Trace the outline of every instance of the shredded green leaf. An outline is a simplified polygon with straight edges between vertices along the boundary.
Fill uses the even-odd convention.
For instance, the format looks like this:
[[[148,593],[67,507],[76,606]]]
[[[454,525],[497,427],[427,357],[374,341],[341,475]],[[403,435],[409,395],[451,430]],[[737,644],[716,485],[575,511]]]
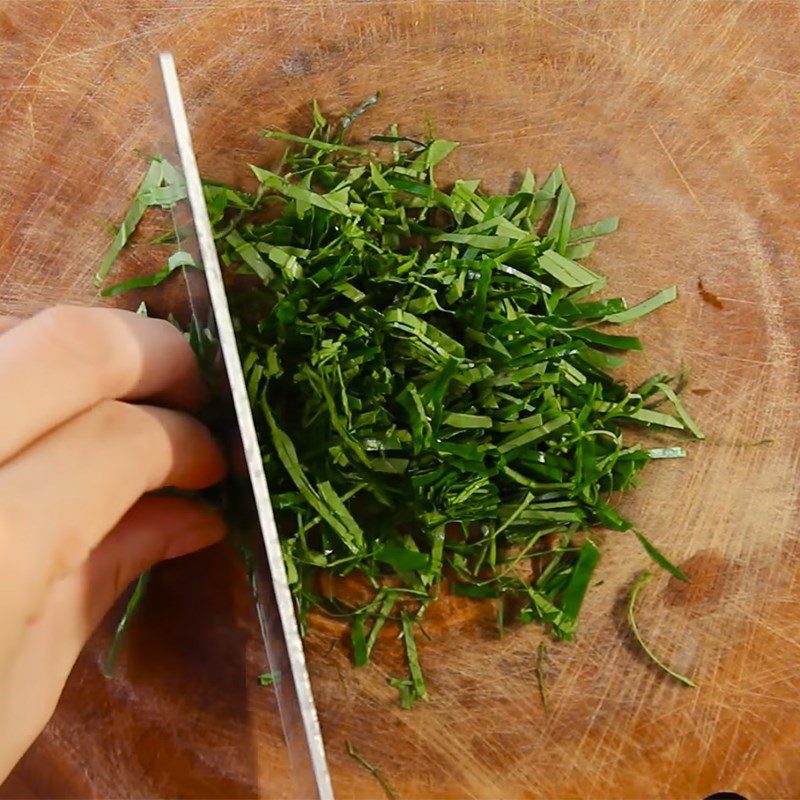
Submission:
[[[664,662],[656,656],[644,641],[639,631],[634,614],[636,601],[641,590],[644,586],[651,578],[651,574],[646,570],[636,581],[631,591],[628,604],[627,617],[629,625],[634,637],[650,660],[666,673],[684,685],[691,687],[696,688],[696,683],[689,678],[673,670]]]
[[[380,769],[367,761],[356,749],[352,744],[350,740],[346,740],[346,747],[348,754],[358,762],[363,767],[373,775],[380,785],[386,796],[390,800],[399,800],[399,795],[385,777]]]
[[[636,536],[648,554],[654,562],[680,580],[689,583],[689,579],[684,572],[676,566],[651,542],[639,530],[633,530]]]
[[[278,684],[281,679],[281,675],[280,671],[270,671],[272,672],[263,673],[258,676],[258,683],[262,686],[272,686]]]
[[[591,541],[587,540],[582,544],[575,566],[570,574],[569,581],[564,591],[562,599],[562,612],[573,620],[577,620],[580,609],[591,578],[600,556],[599,550]],[[565,638],[572,637],[565,634]]]
[[[103,673],[105,677],[110,678],[113,673],[117,657],[128,628],[146,592],[150,576],[149,570],[140,575],[136,582],[132,593],[128,601],[124,612],[118,623],[110,646],[104,659]]]
[[[429,697],[425,685],[422,672],[417,653],[416,643],[414,637],[414,625],[411,617],[407,615],[403,615],[402,622],[405,647],[407,660],[412,682],[413,699],[417,699],[429,701]]]
[[[644,301],[632,307],[609,315],[605,317],[605,321],[620,324],[624,324],[632,322],[654,311],[664,305],[675,300],[677,296],[677,290],[675,286],[671,286],[661,291]]]
[[[665,395],[673,405],[678,416],[689,431],[698,439],[704,439],[705,437],[684,407],[674,390],[668,385],[659,381],[654,386]]]
[[[535,668],[535,672],[538,690],[545,713],[548,711],[548,696],[545,678],[545,664],[547,660],[547,647],[545,641],[541,641],[537,648],[537,654]]]
[[[287,142],[289,148],[277,168],[250,167],[260,186],[254,194],[211,180],[202,181],[217,249],[232,286],[229,293],[248,389],[301,628],[313,608],[350,619],[353,661],[366,665],[388,620],[401,627],[409,679],[391,679],[405,708],[428,696],[415,640],[425,608],[449,584],[458,596],[497,600],[499,629],[507,627],[511,607],[522,623],[539,621],[558,638],[572,639],[600,552],[582,533],[598,525],[621,532],[634,527],[611,505],[650,460],[685,457],[682,446],[645,448],[629,438],[631,428],[655,427],[703,438],[678,397],[681,381],[657,374],[633,391],[613,375],[625,352],[643,348],[637,336],[608,334],[608,324],[631,323],[677,297],[673,286],[628,309],[623,298],[595,299],[606,279],[580,262],[592,253],[593,239],[616,230],[617,217],[575,228],[577,202],[559,165],[539,187],[529,170],[516,193],[489,195],[475,179],[440,185],[435,174],[458,143],[401,136],[394,127],[362,148],[343,141],[353,122],[378,99],[376,94],[335,125],[314,105],[308,135],[265,130],[264,136]],[[169,207],[186,197],[180,173],[166,161],[154,158],[96,276],[101,283],[148,206]],[[321,596],[315,578],[321,570],[362,577],[372,594],[359,603]],[[191,259],[180,250],[154,275],[134,277],[105,291],[109,295],[159,284]],[[637,530],[636,535],[653,561],[680,578],[680,571]],[[193,329],[190,340],[208,359],[215,350],[204,333]],[[653,407],[669,400],[674,414]]]
[[[118,256],[136,229],[148,206],[157,204],[152,201],[151,191],[155,188],[161,186],[164,179],[163,160],[155,157],[151,162],[143,178],[130,208],[118,229],[111,245],[105,255],[100,267],[95,275],[95,286],[99,288],[105,280]]]

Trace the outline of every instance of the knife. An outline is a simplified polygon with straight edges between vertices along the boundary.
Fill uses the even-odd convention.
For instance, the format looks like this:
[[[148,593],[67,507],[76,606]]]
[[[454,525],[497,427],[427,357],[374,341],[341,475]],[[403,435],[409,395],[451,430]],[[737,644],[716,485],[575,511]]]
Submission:
[[[183,268],[194,325],[215,330],[226,371],[249,478],[249,496],[245,502],[254,506],[253,523],[257,531],[251,582],[262,637],[272,675],[297,798],[332,800],[333,794],[325,751],[273,511],[258,441],[208,213],[195,157],[175,64],[171,52],[159,54],[156,100],[156,120],[169,120],[172,135],[165,138],[163,156],[175,159],[172,164],[183,172],[190,214],[182,203],[185,219],[177,219],[181,209],[176,207],[175,230],[189,231],[189,247],[200,260],[202,270]],[[181,247],[188,244],[183,233]]]

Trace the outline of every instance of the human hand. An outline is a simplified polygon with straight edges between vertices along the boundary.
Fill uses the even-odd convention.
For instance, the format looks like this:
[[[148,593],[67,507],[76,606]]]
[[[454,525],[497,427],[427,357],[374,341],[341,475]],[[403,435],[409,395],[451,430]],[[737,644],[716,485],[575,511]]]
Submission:
[[[137,575],[160,560],[178,556],[211,544],[223,535],[224,523],[216,513],[189,498],[147,494],[167,486],[194,491],[219,481],[225,472],[223,456],[208,430],[186,413],[199,404],[203,389],[192,352],[180,333],[168,323],[117,310],[55,307],[22,322],[0,317],[0,690],[0,783],[51,716],[67,677],[87,638],[118,596]]]

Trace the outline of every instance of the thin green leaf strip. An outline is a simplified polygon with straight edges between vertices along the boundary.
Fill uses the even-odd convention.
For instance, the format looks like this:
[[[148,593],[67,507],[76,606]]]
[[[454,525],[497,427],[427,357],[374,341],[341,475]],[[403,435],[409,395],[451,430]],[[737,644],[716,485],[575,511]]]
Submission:
[[[673,670],[664,661],[657,657],[641,636],[635,616],[635,605],[641,590],[651,578],[651,574],[645,571],[635,583],[630,593],[627,610],[627,618],[629,626],[634,637],[648,658],[656,665],[667,674],[679,682],[689,687],[696,688],[696,683],[689,678]]]

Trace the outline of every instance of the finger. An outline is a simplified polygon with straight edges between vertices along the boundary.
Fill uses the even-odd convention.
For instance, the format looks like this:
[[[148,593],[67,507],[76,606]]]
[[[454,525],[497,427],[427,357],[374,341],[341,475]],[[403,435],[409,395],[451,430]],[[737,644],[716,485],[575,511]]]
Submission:
[[[6,702],[19,704],[19,709],[9,708],[2,718],[23,720],[29,728],[15,731],[19,739],[14,748],[18,755],[24,751],[52,713],[67,677],[85,642],[121,593],[137,576],[160,560],[176,557],[216,542],[224,533],[224,522],[216,512],[187,498],[152,496],[144,497],[132,508],[79,569],[63,577],[53,585],[40,616],[26,630],[17,650],[19,654],[7,683]]]
[[[0,523],[5,540],[14,543],[8,554],[19,576],[16,583],[23,588],[10,601],[20,603],[23,614],[35,613],[48,585],[83,562],[88,554],[144,493],[166,486],[190,490],[199,489],[217,482],[226,471],[222,453],[207,429],[191,416],[174,411],[106,400],[37,441],[0,469]]]
[[[0,463],[43,434],[103,399],[157,397],[160,403],[177,407],[195,407],[202,395],[202,384],[191,349],[181,333],[166,321],[146,318],[123,310],[62,306],[48,309],[16,325],[0,337],[0,373],[3,377],[3,390],[0,394],[0,420],[13,420],[14,425],[4,425],[0,433]]]
[[[73,592],[73,597],[80,594],[80,603],[73,604],[72,634],[68,643],[68,656],[76,657],[82,645],[127,586],[140,574],[158,562],[178,557],[203,548],[220,540],[225,533],[225,522],[219,513],[200,503],[187,498],[160,496],[149,496],[141,499],[92,553],[83,566],[65,579],[81,589]]]
[[[9,330],[19,323],[19,319],[15,317],[7,315],[0,315],[0,335]]]

